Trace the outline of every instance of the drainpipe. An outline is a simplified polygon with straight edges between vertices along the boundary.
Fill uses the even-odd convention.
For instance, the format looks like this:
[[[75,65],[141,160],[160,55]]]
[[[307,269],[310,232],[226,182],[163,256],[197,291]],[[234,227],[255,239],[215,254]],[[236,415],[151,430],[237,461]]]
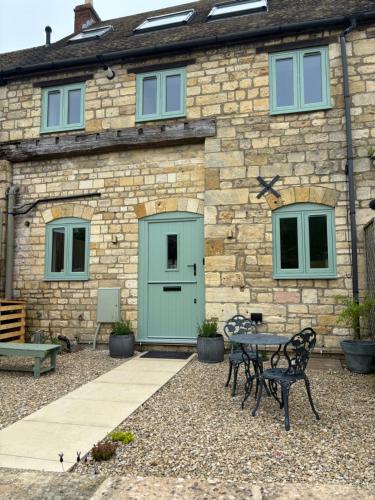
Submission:
[[[357,24],[355,19],[351,19],[351,24],[344,32],[340,34],[341,57],[342,61],[345,111],[346,135],[347,161],[346,167],[347,169],[348,183],[349,205],[351,240],[352,279],[353,300],[359,304],[358,264],[357,247],[357,234],[356,213],[355,196],[356,198],[355,187],[353,156],[352,128],[351,119],[351,101],[349,81],[348,66],[346,44],[346,36],[354,30]]]
[[[14,210],[16,203],[16,198],[19,191],[19,186],[10,186],[8,193],[8,208],[7,227],[6,250],[6,258],[5,281],[5,299],[12,299],[13,295],[13,281],[14,259],[14,248],[15,244],[14,237]]]

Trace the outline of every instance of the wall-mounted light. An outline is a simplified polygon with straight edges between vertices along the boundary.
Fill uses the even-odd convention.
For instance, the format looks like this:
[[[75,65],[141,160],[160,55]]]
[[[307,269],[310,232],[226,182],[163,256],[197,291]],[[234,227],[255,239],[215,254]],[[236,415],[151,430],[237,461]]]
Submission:
[[[116,74],[114,70],[113,70],[109,67],[105,65],[104,64],[103,68],[105,71],[106,76],[108,80],[111,80],[115,78]]]

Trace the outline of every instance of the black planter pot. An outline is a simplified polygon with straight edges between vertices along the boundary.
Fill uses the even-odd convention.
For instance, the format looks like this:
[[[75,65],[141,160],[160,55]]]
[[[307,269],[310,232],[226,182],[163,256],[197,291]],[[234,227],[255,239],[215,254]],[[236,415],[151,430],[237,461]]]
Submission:
[[[126,358],[134,356],[134,333],[127,335],[110,335],[109,342],[109,351],[110,357],[115,358]]]
[[[345,356],[346,362],[349,369],[353,372],[363,374],[370,373],[374,370],[375,352],[375,342],[371,341],[351,340],[345,340],[340,343]]]
[[[218,334],[216,337],[202,337],[198,336],[197,341],[197,345],[198,361],[206,363],[218,363],[224,361],[224,341],[223,336]]]

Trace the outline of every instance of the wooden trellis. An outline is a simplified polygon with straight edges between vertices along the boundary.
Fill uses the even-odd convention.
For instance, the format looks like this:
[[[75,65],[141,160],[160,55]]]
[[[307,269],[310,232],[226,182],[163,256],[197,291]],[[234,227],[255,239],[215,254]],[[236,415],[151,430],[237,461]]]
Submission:
[[[25,341],[26,304],[23,302],[11,300],[0,299],[0,342],[13,342],[24,343]]]

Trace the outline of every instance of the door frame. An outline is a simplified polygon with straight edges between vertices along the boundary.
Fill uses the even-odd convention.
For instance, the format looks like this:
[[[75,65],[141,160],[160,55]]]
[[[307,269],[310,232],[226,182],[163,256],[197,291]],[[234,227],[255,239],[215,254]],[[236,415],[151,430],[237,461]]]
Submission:
[[[139,220],[139,245],[138,278],[138,318],[137,341],[145,343],[166,344],[174,344],[195,345],[197,341],[196,338],[187,340],[185,339],[162,338],[156,339],[147,337],[148,331],[148,287],[147,283],[148,279],[148,268],[147,251],[149,243],[148,238],[148,229],[149,223],[160,222],[176,222],[193,221],[200,222],[200,242],[202,246],[202,257],[204,263],[204,224],[203,215],[197,213],[185,212],[167,212],[149,216]],[[201,308],[202,322],[205,316],[205,273],[203,264],[202,271],[201,286],[198,286],[198,303],[202,304]]]

